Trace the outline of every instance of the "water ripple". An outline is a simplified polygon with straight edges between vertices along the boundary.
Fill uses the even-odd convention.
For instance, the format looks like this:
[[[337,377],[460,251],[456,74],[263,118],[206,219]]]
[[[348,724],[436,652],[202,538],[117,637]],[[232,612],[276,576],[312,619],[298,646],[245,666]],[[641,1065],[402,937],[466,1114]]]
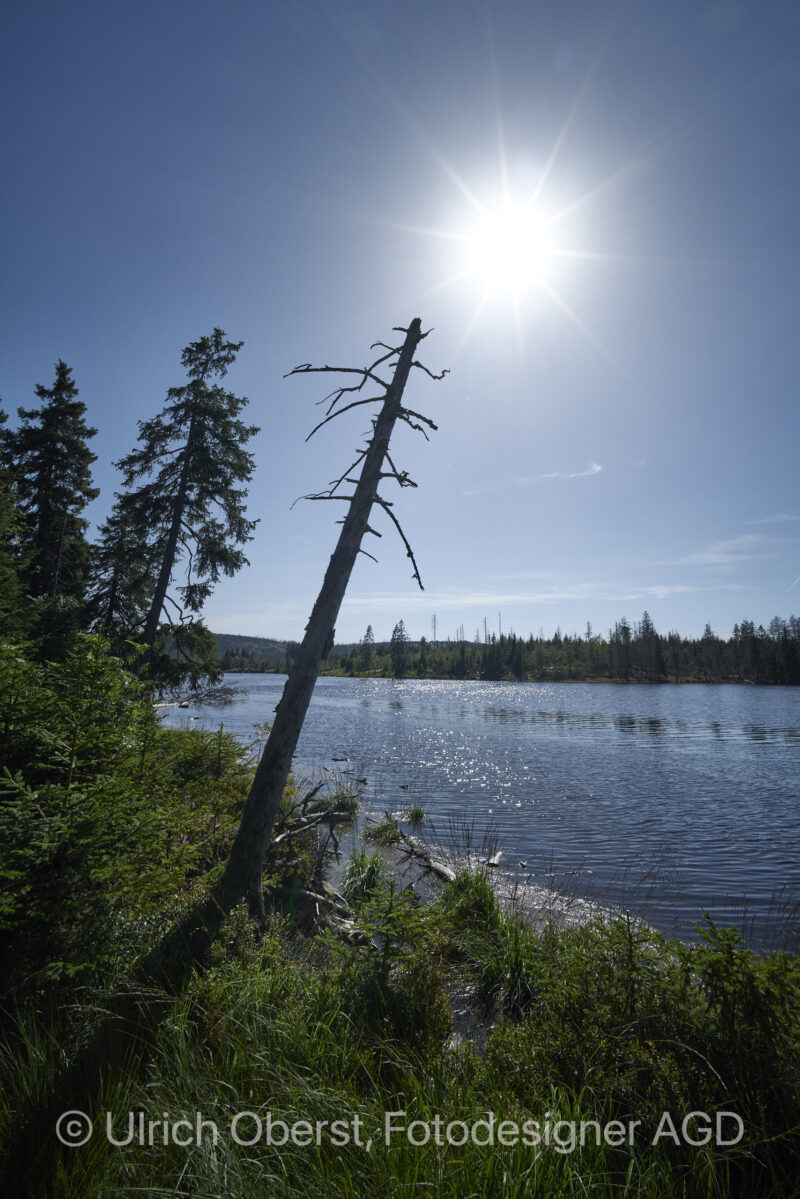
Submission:
[[[327,678],[318,681],[298,749],[299,761],[336,767],[335,759],[347,758],[389,804],[400,806],[413,796],[442,827],[452,817],[475,820],[477,829],[493,823],[510,855],[526,860],[543,883],[548,866],[590,879],[599,897],[644,910],[651,921],[664,928],[700,918],[704,909],[723,920],[746,911],[751,921],[751,940],[766,943],[775,925],[774,896],[782,887],[800,898],[800,752],[800,688],[530,684]],[[279,676],[230,676],[229,681],[248,690],[222,712],[226,727],[250,740],[253,723],[270,719],[285,681]],[[168,723],[216,728],[221,713],[199,706],[186,711],[166,710]]]

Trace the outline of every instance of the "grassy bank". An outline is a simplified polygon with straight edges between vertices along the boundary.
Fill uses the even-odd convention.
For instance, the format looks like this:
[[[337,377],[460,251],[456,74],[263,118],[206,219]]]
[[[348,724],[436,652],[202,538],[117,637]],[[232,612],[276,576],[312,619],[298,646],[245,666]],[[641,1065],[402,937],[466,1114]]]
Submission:
[[[790,1195],[798,1172],[798,968],[787,958],[755,959],[732,934],[708,927],[703,945],[690,949],[620,920],[534,936],[526,926],[500,912],[486,878],[461,874],[425,909],[383,884],[355,904],[363,940],[353,945],[328,936],[301,936],[288,917],[274,917],[265,936],[257,935],[241,911],[228,920],[210,968],[178,995],[150,1045],[107,1088],[90,1111],[98,1131],[88,1145],[62,1152],[51,1192],[65,1198],[112,1194],[271,1196],[410,1194],[417,1186],[440,1195]],[[79,1004],[68,1023],[45,1025],[28,1011],[4,1060],[5,1120],[47,1089],[48,1078],[92,1012]],[[481,1026],[476,1039],[453,1039],[452,1005],[467,998]],[[111,1146],[103,1133],[108,1111],[114,1140],[128,1138],[130,1110],[155,1122],[154,1144],[140,1143],[138,1117],[132,1144]],[[743,1123],[724,1116],[719,1131],[735,1145],[687,1144],[706,1140],[708,1120],[720,1112],[736,1112]],[[220,1134],[195,1135],[198,1111]],[[184,1119],[177,1146],[162,1128]]]

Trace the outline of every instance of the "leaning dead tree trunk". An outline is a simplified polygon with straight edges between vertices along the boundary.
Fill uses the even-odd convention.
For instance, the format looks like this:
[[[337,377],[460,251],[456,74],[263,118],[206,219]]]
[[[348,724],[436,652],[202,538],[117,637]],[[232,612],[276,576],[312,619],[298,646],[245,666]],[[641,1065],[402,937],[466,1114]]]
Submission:
[[[246,804],[217,898],[225,911],[246,895],[252,914],[264,919],[262,870],[272,830],[303,723],[323,659],[333,645],[335,623],[357,555],[366,532],[375,533],[368,521],[376,503],[388,514],[399,531],[414,568],[414,576],[422,587],[413,553],[388,502],[377,494],[381,479],[393,478],[402,486],[415,486],[406,473],[397,471],[388,453],[391,434],[398,419],[425,433],[425,427],[436,428],[431,420],[402,406],[403,393],[412,367],[418,367],[433,378],[441,378],[414,360],[415,349],[424,336],[419,318],[413,319],[407,329],[396,330],[406,334],[403,346],[393,348],[383,343],[373,343],[388,351],[364,369],[300,366],[289,374],[323,371],[361,375],[360,383],[335,389],[326,399],[333,397],[326,416],[309,436],[335,417],[361,404],[382,403],[369,444],[328,491],[304,498],[350,500],[343,527],[286,684]],[[355,400],[338,407],[346,394],[359,392],[370,381],[384,389],[381,396]],[[381,365],[397,360],[392,381],[386,382],[375,373]],[[338,488],[345,483],[356,484],[351,496],[338,496]],[[349,476],[362,463],[358,482]]]

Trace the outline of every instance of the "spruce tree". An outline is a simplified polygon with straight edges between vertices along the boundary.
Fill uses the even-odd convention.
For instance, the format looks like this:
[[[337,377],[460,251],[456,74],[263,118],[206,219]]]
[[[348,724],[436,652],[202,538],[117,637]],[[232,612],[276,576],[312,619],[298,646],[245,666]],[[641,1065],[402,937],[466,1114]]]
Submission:
[[[131,514],[123,510],[121,497],[117,497],[112,513],[99,529],[99,539],[92,547],[85,613],[86,627],[107,636],[117,651],[125,640],[140,640],[154,591],[159,565],[154,547],[149,544],[146,530],[136,524]]]
[[[258,429],[237,419],[248,400],[224,390],[216,380],[223,378],[243,343],[228,342],[223,331],[216,327],[212,334],[186,346],[181,357],[189,379],[184,386],[169,389],[165,406],[158,416],[139,423],[139,446],[115,464],[122,470],[127,491],[120,497],[119,512],[129,528],[144,531],[156,565],[141,639],[148,648],[146,659],[155,667],[159,644],[159,627],[165,615],[172,630],[174,650],[189,661],[193,655],[191,629],[204,644],[206,653],[215,653],[197,617],[221,573],[232,577],[247,561],[242,548],[251,538],[256,522],[245,519],[246,490],[236,485],[251,479],[254,458],[244,447]],[[179,561],[185,565],[184,581],[178,588],[180,605],[168,591]]]
[[[21,517],[17,534],[23,590],[34,600],[32,631],[42,642],[42,652],[49,656],[59,652],[61,640],[77,627],[84,590],[89,551],[85,535],[88,521],[81,515],[87,504],[100,493],[91,484],[91,464],[96,460],[87,443],[98,431],[87,426],[85,419],[86,406],[76,398],[78,393],[68,364],[59,359],[52,388],[37,385],[35,392],[42,403],[40,409],[18,409],[20,424],[14,431],[2,431],[2,463],[10,474],[14,497]]]
[[[407,663],[409,638],[402,619],[395,626],[392,633],[390,643],[390,652],[393,673],[396,678],[402,678],[405,674]]]
[[[369,671],[371,668],[375,650],[375,643],[373,630],[371,624],[369,624],[362,639],[359,644],[358,668],[363,671]]]
[[[6,634],[18,632],[21,610],[21,589],[19,575],[19,560],[17,546],[20,517],[14,501],[10,471],[0,463],[0,626]],[[0,445],[6,434],[3,427],[7,421],[7,414],[0,408]]]

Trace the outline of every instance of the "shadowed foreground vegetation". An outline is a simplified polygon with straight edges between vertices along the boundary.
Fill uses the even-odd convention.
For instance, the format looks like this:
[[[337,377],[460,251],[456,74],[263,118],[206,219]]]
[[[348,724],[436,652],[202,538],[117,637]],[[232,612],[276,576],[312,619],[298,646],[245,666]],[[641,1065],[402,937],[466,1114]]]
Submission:
[[[392,885],[391,874],[360,849],[345,873],[349,936],[309,925],[300,903],[303,890],[319,885],[319,861],[313,836],[284,839],[270,856],[269,877],[288,901],[260,932],[239,908],[224,923],[205,966],[177,993],[142,988],[141,963],[178,916],[206,896],[231,843],[253,770],[227,735],[161,730],[148,695],[94,637],[86,636],[55,666],[31,660],[21,645],[3,644],[0,659],[5,776],[0,797],[0,923],[4,985],[0,1117],[3,1154],[16,1165],[2,1193],[75,1197],[139,1194],[235,1197],[430,1193],[447,1196],[789,1196],[800,1174],[800,969],[794,956],[753,956],[734,932],[705,923],[699,944],[669,941],[627,918],[535,934],[518,916],[501,911],[485,875],[460,873],[428,906]],[[59,1080],[94,1047],[92,1031],[132,979],[155,1014],[129,1039],[122,1067],[103,1073],[102,1086],[69,1101],[94,1119],[94,1136],[80,1148],[59,1146],[51,1107]],[[736,1144],[686,1143],[681,1124],[693,1113],[736,1112],[744,1133]],[[128,1111],[137,1112],[130,1144],[110,1145],[104,1130],[107,1110],[114,1140],[128,1139]],[[689,1137],[703,1143],[704,1117],[695,1115],[685,1127]],[[197,1112],[218,1129],[196,1136]],[[19,1172],[20,1145],[39,1145]],[[732,1140],[739,1125],[724,1116],[720,1131]],[[184,1118],[176,1143],[162,1128]],[[283,800],[287,814],[298,797],[292,785]]]

